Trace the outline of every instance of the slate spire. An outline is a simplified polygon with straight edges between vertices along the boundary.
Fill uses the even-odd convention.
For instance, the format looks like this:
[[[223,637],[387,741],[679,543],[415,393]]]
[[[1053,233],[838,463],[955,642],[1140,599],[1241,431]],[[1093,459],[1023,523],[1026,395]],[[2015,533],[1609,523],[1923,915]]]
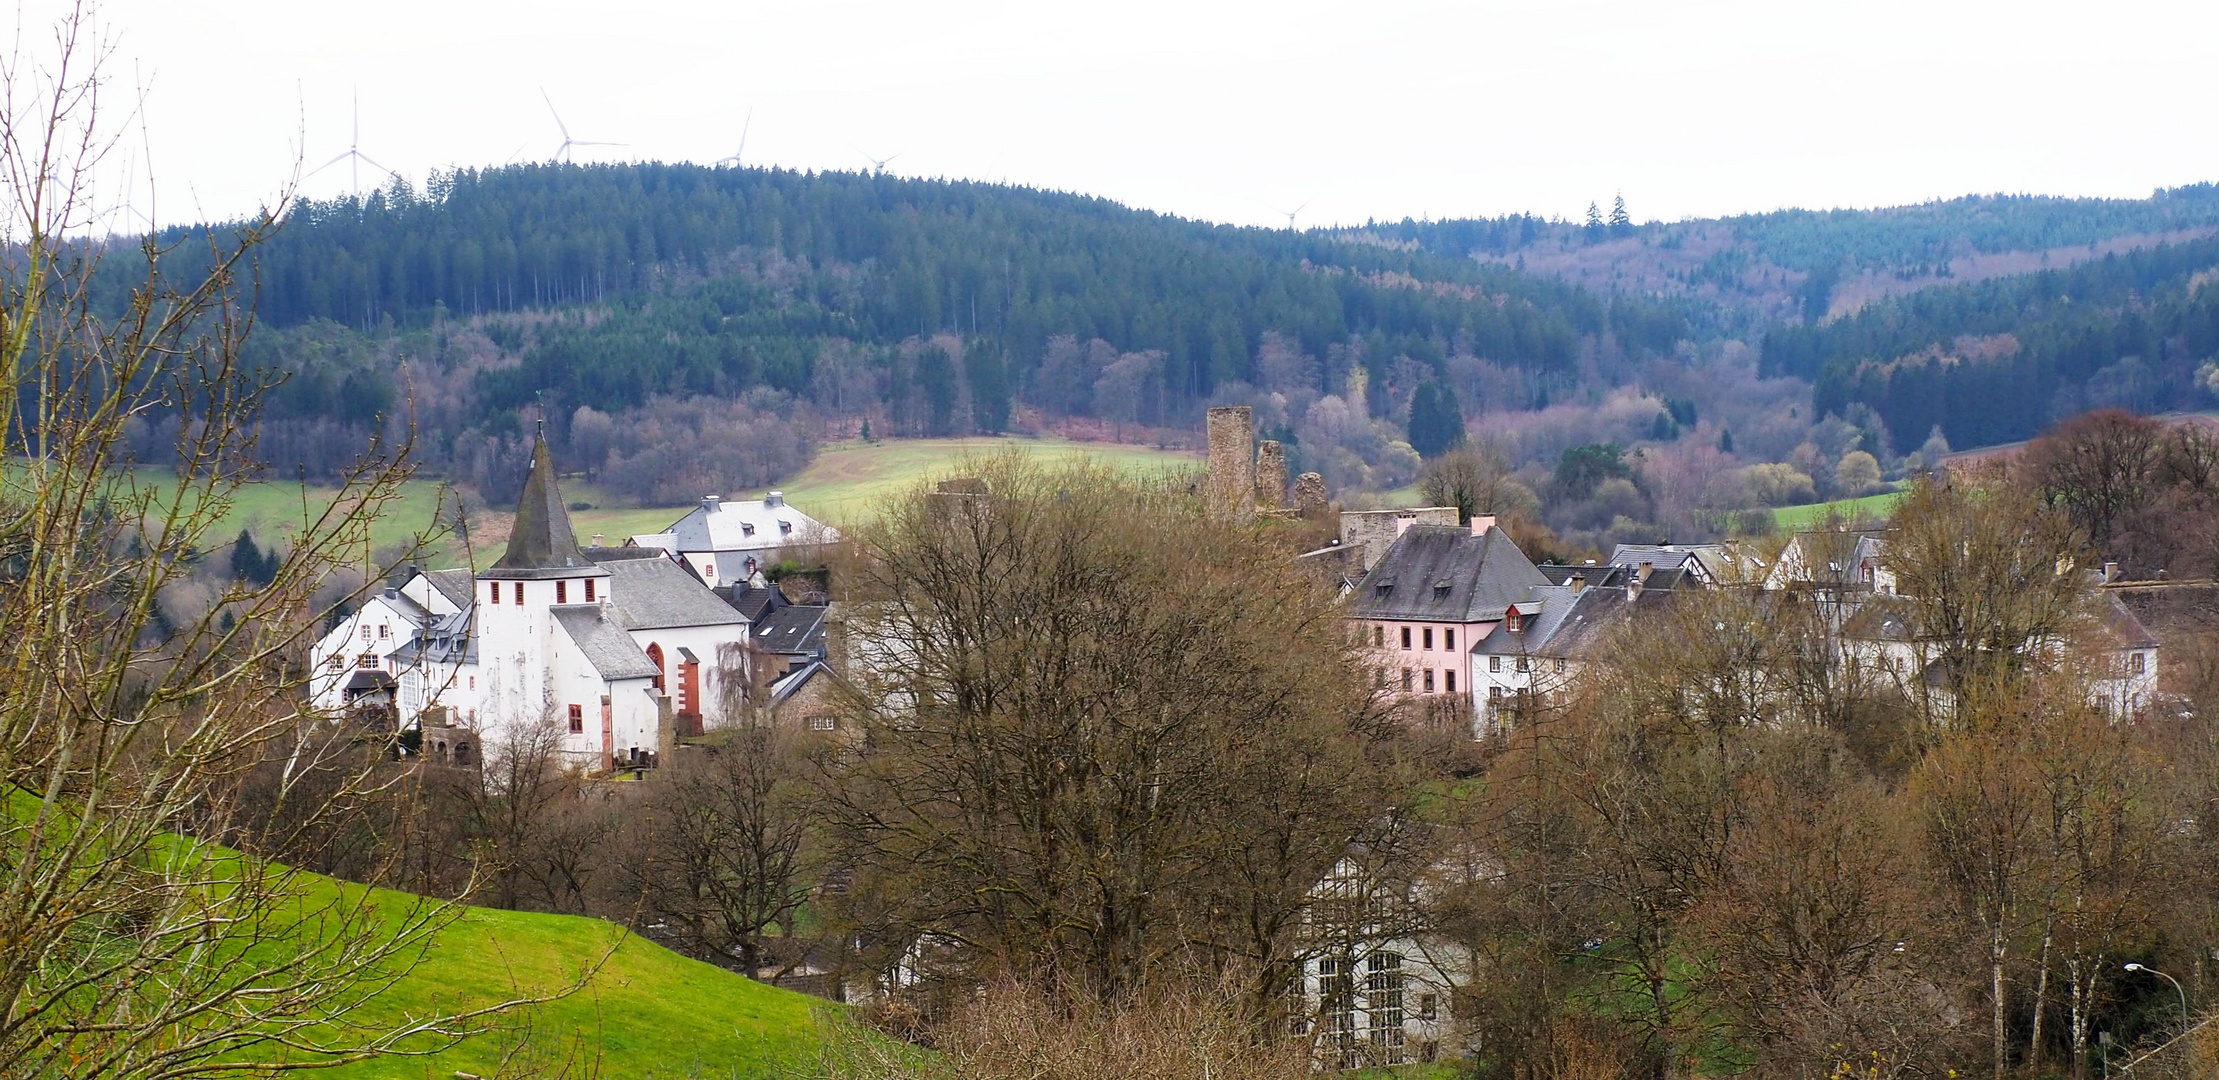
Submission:
[[[522,490],[505,554],[492,566],[494,570],[524,571],[593,566],[578,548],[543,434],[536,438],[531,469]]]

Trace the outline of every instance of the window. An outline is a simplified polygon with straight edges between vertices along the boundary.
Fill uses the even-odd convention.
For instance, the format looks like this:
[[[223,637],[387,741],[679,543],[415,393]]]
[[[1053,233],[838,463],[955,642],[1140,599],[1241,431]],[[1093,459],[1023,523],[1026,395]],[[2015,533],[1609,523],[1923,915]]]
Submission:
[[[1405,626],[1400,629],[1400,642],[1401,648],[1407,650],[1412,647],[1412,633],[1409,627]]]
[[[501,601],[500,585],[497,581],[490,583],[490,602],[497,606]]]
[[[514,604],[520,606],[524,604],[524,585],[521,581],[513,584],[513,600]]]
[[[584,718],[582,704],[569,704],[568,709],[568,731],[573,734],[582,734],[584,730]]]
[[[1432,628],[1428,627],[1423,630],[1422,634],[1423,648],[1427,650],[1432,650],[1434,646],[1434,632]]]
[[[1530,658],[1525,656],[1520,656],[1516,658],[1516,670],[1521,673],[1530,671]]]
[[[1318,985],[1322,1049],[1335,1052],[1340,1066],[1346,1070],[1363,1065],[1356,1043],[1354,975],[1355,965],[1350,957],[1328,957],[1320,960]]]
[[[1506,613],[1504,621],[1505,629],[1510,632],[1518,632],[1522,630],[1523,614],[1512,607]]]
[[[1437,1020],[1438,1008],[1438,993],[1423,993],[1418,996],[1418,1018],[1427,1021]]]
[[[1386,673],[1385,669],[1379,668],[1374,668],[1374,690],[1382,690],[1386,689]]]
[[[1404,693],[1410,692],[1413,687],[1413,670],[1405,667],[1401,672],[1401,688]]]
[[[1456,632],[1454,629],[1443,629],[1443,648],[1449,650],[1453,650],[1456,646],[1455,636]]]
[[[1385,639],[1385,629],[1383,625],[1375,625],[1373,628],[1372,642],[1375,647],[1383,648]]]
[[[1394,1065],[1402,1063],[1405,1042],[1404,1021],[1404,977],[1402,969],[1403,958],[1399,953],[1379,952],[1367,957],[1367,977],[1365,983],[1365,1002],[1370,1028],[1369,1036],[1376,1064]]]
[[[716,566],[713,560],[705,563],[704,566],[705,577],[713,579],[716,575]]]
[[[1556,657],[1553,662],[1553,666],[1555,673],[1562,674],[1566,672],[1567,668],[1567,660],[1563,657]]]
[[[816,715],[808,718],[808,728],[813,731],[832,731],[837,729],[837,721],[835,717],[827,715]]]
[[[556,597],[556,604],[567,604],[567,581],[559,580],[555,583]]]
[[[1503,688],[1500,686],[1490,686],[1490,699],[1499,699],[1503,697]]]
[[[1498,673],[1502,670],[1501,659],[1501,655],[1492,655],[1488,656],[1489,672]]]
[[[390,624],[380,624],[378,628],[378,637],[381,639],[390,639]]]
[[[2145,654],[2138,651],[2130,654],[2129,669],[2132,674],[2138,675],[2145,672]]]
[[[334,653],[329,658],[327,662],[328,668],[334,671],[342,670],[345,665],[345,659],[342,653]]]
[[[362,641],[367,642],[372,641],[372,631],[371,627],[367,625],[362,625],[360,634]]]
[[[1455,693],[1457,690],[1457,673],[1452,669],[1444,672],[1445,684],[1445,690],[1449,693]]]
[[[378,658],[372,653],[364,652],[357,657],[356,665],[357,669],[375,669],[380,666]]]
[[[475,689],[475,675],[468,676],[468,689],[474,691]]]
[[[1426,693],[1433,693],[1435,689],[1435,670],[1428,668],[1423,671],[1423,691]]]
[[[596,602],[596,583],[593,579],[589,578],[584,580],[584,600],[588,603],[592,603]]]

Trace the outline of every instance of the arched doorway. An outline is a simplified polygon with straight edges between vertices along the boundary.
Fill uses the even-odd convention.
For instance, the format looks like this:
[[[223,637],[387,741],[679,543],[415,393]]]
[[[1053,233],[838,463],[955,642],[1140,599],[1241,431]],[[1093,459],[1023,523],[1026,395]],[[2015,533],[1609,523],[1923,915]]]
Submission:
[[[657,670],[652,683],[655,690],[662,691],[665,687],[665,674],[667,669],[663,652],[658,643],[650,643],[645,650],[646,654]]]

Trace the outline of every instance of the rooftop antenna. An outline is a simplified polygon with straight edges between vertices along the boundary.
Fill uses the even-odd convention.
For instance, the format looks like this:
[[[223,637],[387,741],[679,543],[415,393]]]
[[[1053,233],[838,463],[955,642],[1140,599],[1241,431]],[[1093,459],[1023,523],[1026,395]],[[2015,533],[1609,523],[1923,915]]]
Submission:
[[[712,166],[721,166],[728,163],[736,167],[744,167],[743,157],[745,144],[752,119],[752,108],[750,108],[743,126],[743,131],[740,139],[738,148],[733,155],[713,162]]]
[[[876,158],[858,147],[856,151],[873,164],[873,174],[883,174],[887,164],[901,156],[905,151],[883,158]]]
[[[573,147],[586,146],[623,146],[628,144],[615,142],[584,140],[578,140],[571,136],[565,124],[553,105],[551,99],[542,86],[542,95],[563,137],[562,142],[550,160],[557,160],[571,164]]]
[[[359,152],[359,96],[356,92],[353,107],[353,137],[348,150],[328,161],[307,175],[312,176],[342,161],[350,161],[350,170],[355,198],[360,198],[359,165],[364,162],[371,164],[373,168],[392,176],[397,174]]]
[[[1287,230],[1292,233],[1295,229],[1295,225],[1296,215],[1300,213],[1307,205],[1308,199],[1304,203],[1299,205],[1292,210],[1280,212],[1286,216],[1288,223]]]

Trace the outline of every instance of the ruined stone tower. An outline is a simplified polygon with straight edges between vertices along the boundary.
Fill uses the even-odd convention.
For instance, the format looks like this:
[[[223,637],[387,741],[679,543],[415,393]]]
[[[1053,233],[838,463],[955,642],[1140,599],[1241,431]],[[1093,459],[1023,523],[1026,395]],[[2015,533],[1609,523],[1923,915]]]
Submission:
[[[1247,406],[1210,407],[1207,414],[1208,470],[1204,485],[1205,503],[1211,515],[1247,521],[1254,516],[1256,501],[1256,473],[1254,451],[1254,422],[1251,408]]]
[[[1275,440],[1264,440],[1257,447],[1255,471],[1255,496],[1258,507],[1265,510],[1279,510],[1286,506],[1288,478],[1288,467],[1281,443]]]
[[[1306,519],[1321,518],[1329,508],[1327,490],[1321,473],[1307,472],[1297,478],[1294,485],[1295,506],[1298,513]]]

